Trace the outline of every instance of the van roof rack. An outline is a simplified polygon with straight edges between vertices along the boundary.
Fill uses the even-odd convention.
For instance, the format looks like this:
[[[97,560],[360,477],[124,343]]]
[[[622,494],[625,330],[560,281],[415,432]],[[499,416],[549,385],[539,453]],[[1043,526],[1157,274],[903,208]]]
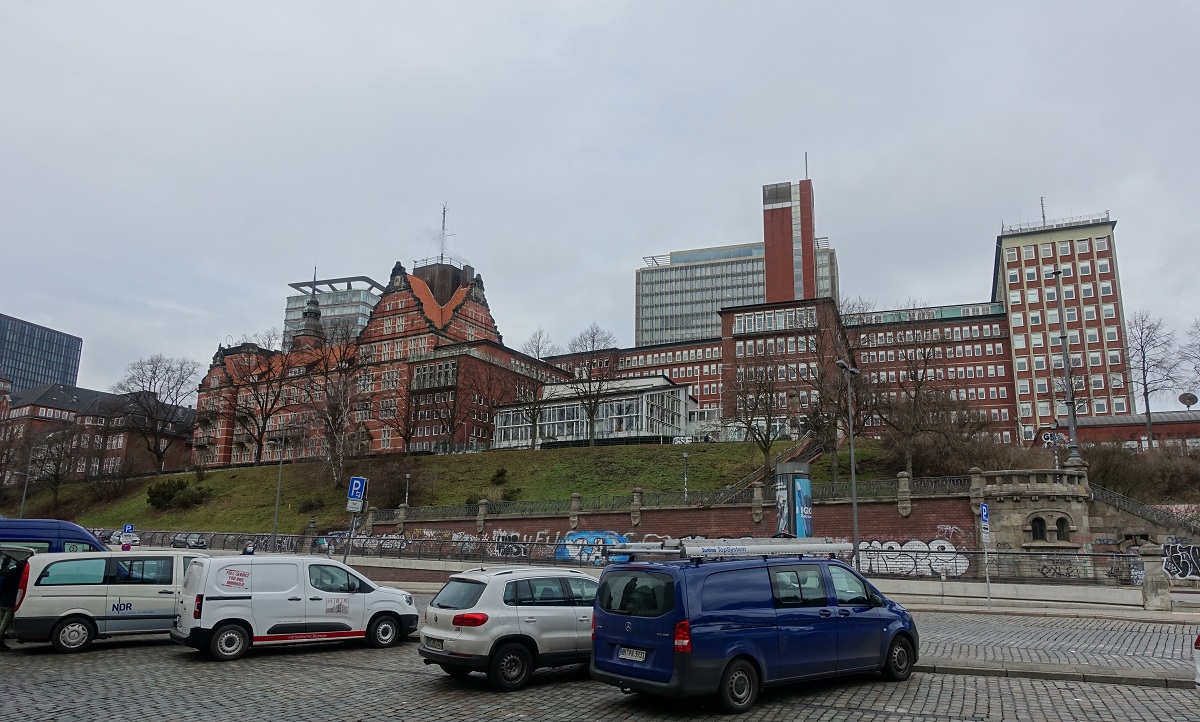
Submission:
[[[656,556],[697,560],[731,557],[759,556],[763,557],[784,556],[828,555],[853,551],[850,543],[789,538],[690,538],[657,542],[629,543],[605,547],[608,557],[625,556],[631,561],[640,556]]]

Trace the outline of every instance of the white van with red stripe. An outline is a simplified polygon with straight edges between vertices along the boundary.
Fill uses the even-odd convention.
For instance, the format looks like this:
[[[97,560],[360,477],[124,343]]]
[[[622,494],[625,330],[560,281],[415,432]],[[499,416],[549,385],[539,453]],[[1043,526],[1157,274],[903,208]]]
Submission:
[[[251,646],[334,641],[341,639],[363,639],[373,647],[388,647],[417,630],[418,616],[412,594],[373,583],[351,568],[326,557],[270,555],[263,556],[241,555],[197,559],[188,567],[177,604],[179,611],[170,635],[175,641],[210,653],[216,659],[224,661],[240,658]]]

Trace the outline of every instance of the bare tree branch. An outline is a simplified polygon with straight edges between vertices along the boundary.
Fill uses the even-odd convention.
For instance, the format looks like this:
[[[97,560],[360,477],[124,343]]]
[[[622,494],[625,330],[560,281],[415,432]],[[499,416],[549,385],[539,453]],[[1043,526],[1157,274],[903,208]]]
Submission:
[[[1170,330],[1160,317],[1152,317],[1144,311],[1138,311],[1128,317],[1125,330],[1132,384],[1141,394],[1146,423],[1147,449],[1154,448],[1150,398],[1162,392],[1176,388],[1178,381],[1177,371],[1180,359],[1176,346],[1174,331]]]

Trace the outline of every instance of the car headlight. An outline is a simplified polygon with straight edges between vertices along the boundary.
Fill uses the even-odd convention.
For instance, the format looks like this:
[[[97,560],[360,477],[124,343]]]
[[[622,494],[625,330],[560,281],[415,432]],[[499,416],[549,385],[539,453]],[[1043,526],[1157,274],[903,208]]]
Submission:
[[[412,595],[408,593],[402,593],[402,597],[407,604],[411,606],[414,605],[414,599]]]

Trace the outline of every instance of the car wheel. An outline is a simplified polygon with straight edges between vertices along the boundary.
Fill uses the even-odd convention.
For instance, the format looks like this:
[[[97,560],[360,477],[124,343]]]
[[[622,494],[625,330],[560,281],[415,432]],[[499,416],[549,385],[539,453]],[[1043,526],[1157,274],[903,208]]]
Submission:
[[[51,634],[51,642],[57,651],[69,653],[86,651],[92,644],[96,635],[95,628],[91,621],[82,617],[72,617],[59,622],[54,628]]]
[[[439,665],[444,673],[454,678],[465,678],[470,674],[470,670],[463,668],[444,665]]]
[[[731,713],[743,713],[752,707],[757,697],[759,684],[758,675],[754,667],[746,659],[736,659],[728,665],[722,676],[718,697],[723,709]]]
[[[240,624],[226,624],[216,629],[213,633],[209,647],[212,657],[219,661],[233,661],[243,656],[250,644],[249,636],[245,629]]]
[[[501,646],[492,656],[489,664],[488,675],[490,682],[496,690],[504,692],[516,691],[527,685],[532,674],[532,657],[529,651],[524,645],[517,643],[509,643]]]
[[[399,637],[399,624],[395,617],[388,614],[381,614],[373,619],[367,631],[366,639],[369,645],[376,648],[385,648],[394,645]]]
[[[911,676],[913,669],[913,651],[911,643],[908,639],[902,636],[897,636],[893,640],[888,650],[883,667],[883,677],[890,681],[905,681]]]

